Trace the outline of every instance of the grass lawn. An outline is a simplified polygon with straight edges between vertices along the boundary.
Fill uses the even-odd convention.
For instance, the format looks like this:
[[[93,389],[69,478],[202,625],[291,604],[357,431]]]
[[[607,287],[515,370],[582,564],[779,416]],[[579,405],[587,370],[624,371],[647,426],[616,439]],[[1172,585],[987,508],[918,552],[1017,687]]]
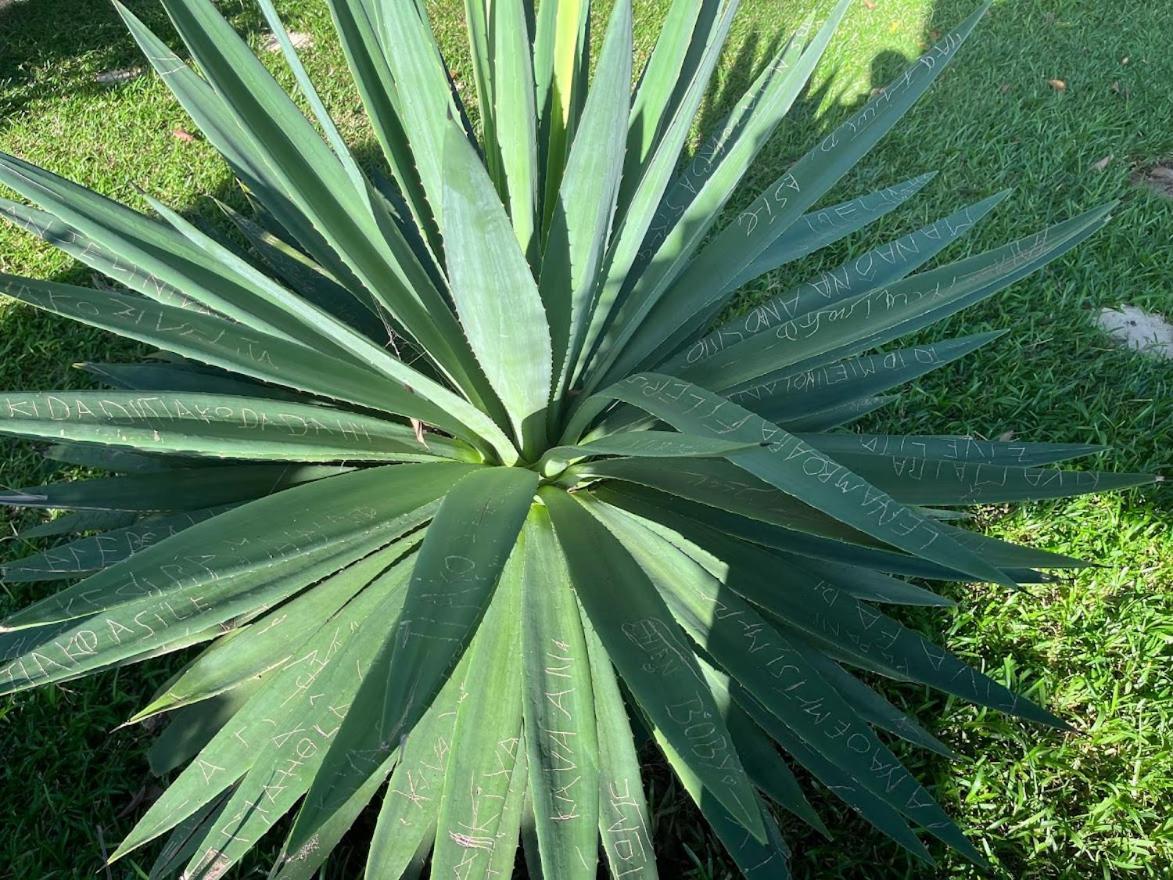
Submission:
[[[1113,224],[1073,254],[934,332],[935,337],[1006,328],[1012,332],[969,358],[921,380],[896,404],[869,418],[868,431],[955,434],[1109,444],[1099,466],[1111,470],[1173,472],[1173,363],[1117,349],[1091,325],[1099,308],[1127,303],[1173,316],[1173,203],[1131,183],[1136,170],[1173,157],[1173,5],[1161,0],[1002,0],[927,99],[831,196],[855,195],[935,169],[941,172],[925,193],[870,232],[761,282],[751,298],[1003,188],[1014,192],[990,220],[948,256],[993,246],[1114,198],[1122,200]],[[1082,735],[1063,737],[909,687],[888,690],[961,755],[957,762],[901,751],[1006,878],[1173,878],[1173,492],[1155,489],[977,513],[985,532],[1100,562],[1102,567],[1017,595],[992,586],[949,586],[961,609],[907,618],[991,674],[1067,717]],[[141,207],[137,185],[188,213],[219,223],[208,194],[241,204],[224,165],[206,142],[174,135],[194,128],[161,84],[150,75],[104,85],[97,74],[143,63],[105,0],[28,0],[0,6],[0,148]],[[113,731],[176,666],[166,661],[0,701],[0,877],[28,880],[89,877],[158,790],[144,759],[150,733],[139,728]],[[976,5],[979,0],[858,0],[807,97],[763,154],[754,184],[765,185],[819,136]],[[85,386],[72,363],[133,355],[133,346],[6,302],[0,305],[0,385],[18,390]],[[980,874],[938,847],[939,867],[925,869],[816,789],[814,799],[837,838],[830,843],[788,822],[795,876],[802,878],[970,878]],[[656,841],[666,877],[732,878],[733,870],[681,791],[648,755]],[[715,120],[783,37],[817,4],[809,0],[747,0],[701,125]],[[314,38],[303,55],[341,126],[368,158],[372,145],[321,0],[284,0],[289,26]],[[11,227],[0,228],[0,271],[89,284],[89,272]],[[471,90],[458,0],[432,0],[435,24],[467,95]],[[26,445],[4,442],[1,481],[11,487],[43,482],[52,472]],[[637,0],[637,50],[648,52],[667,0]],[[358,835],[325,877],[359,876],[365,838]],[[0,587],[0,617],[44,592],[44,586]],[[219,3],[261,45],[258,16],[236,0]],[[146,878],[150,855],[118,863],[106,877]],[[129,3],[153,26],[164,26],[155,0]],[[265,858],[255,858],[239,874],[263,877]],[[10,542],[1,549],[6,559],[28,550]],[[32,517],[0,511],[14,525]]]

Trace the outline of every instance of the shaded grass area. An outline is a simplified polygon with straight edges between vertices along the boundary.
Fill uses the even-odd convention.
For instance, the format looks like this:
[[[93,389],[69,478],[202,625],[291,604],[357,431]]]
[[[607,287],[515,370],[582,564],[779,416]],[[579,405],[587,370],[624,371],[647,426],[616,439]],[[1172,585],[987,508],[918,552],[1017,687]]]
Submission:
[[[1056,0],[1003,0],[923,103],[830,197],[852,196],[934,169],[942,172],[923,195],[869,232],[756,284],[740,306],[1006,186],[1015,191],[992,218],[946,256],[991,247],[1108,200],[1121,199],[1114,223],[1075,253],[924,338],[1008,328],[1013,331],[980,352],[917,383],[894,405],[868,420],[867,430],[1100,442],[1113,447],[1096,464],[1106,469],[1169,471],[1173,452],[1173,367],[1114,347],[1090,323],[1099,307],[1126,304],[1173,313],[1173,203],[1130,184],[1133,170],[1173,156],[1173,8],[1159,2],[1063,3]],[[909,687],[887,689],[962,756],[955,764],[900,750],[1006,878],[1164,878],[1173,875],[1173,616],[1173,497],[1155,489],[979,513],[987,533],[1094,560],[1103,567],[1015,596],[995,587],[949,586],[962,610],[905,617],[999,679],[1054,708],[1084,735],[1066,738]],[[140,207],[136,184],[203,221],[219,222],[208,194],[242,205],[226,169],[206,143],[174,137],[192,123],[150,75],[110,87],[95,81],[98,72],[144,64],[111,10],[99,0],[34,0],[0,9],[0,147]],[[138,728],[111,733],[174,668],[166,661],[0,701],[0,864],[21,879],[89,877],[153,795],[144,754],[150,735]],[[769,147],[732,212],[973,6],[976,0],[877,0],[856,3],[807,97]],[[134,348],[98,333],[7,304],[0,306],[0,374],[4,388],[48,389],[84,385],[71,362],[128,356]],[[820,790],[815,801],[837,838],[830,843],[788,824],[796,876],[806,878],[972,878],[979,873],[937,847],[938,868],[919,867]],[[649,752],[648,775],[664,877],[735,877],[721,849],[672,779]],[[700,127],[717,120],[778,43],[817,3],[747,0]],[[367,158],[374,153],[321,0],[283,3],[291,26],[315,37],[305,59],[343,129]],[[17,231],[0,227],[0,270],[89,284],[89,273]],[[469,99],[472,79],[465,60],[459,0],[431,2],[436,28]],[[25,445],[4,443],[3,484],[28,486],[53,474]],[[649,51],[667,0],[638,4],[637,52]],[[361,831],[326,877],[354,877],[362,867]],[[18,585],[0,591],[0,614],[42,595],[45,587]],[[219,4],[260,45],[259,19],[236,0]],[[145,877],[151,858],[132,857],[112,869],[112,877]],[[130,3],[154,27],[164,20],[153,0]],[[240,871],[265,867],[277,840]]]

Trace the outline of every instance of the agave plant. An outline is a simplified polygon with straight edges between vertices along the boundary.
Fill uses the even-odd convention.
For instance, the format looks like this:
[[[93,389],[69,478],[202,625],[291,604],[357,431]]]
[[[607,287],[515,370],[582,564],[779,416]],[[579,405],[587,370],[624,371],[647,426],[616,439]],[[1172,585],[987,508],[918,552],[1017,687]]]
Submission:
[[[947,755],[950,750],[873,688],[874,675],[915,682],[1062,730],[1066,724],[887,615],[884,605],[949,606],[925,581],[985,581],[1013,590],[1080,561],[966,532],[954,507],[1118,489],[1148,478],[1051,468],[1096,447],[838,431],[891,399],[885,392],[994,340],[991,333],[868,354],[1002,290],[1078,244],[1107,221],[1103,207],[997,249],[921,270],[1004,198],[999,193],[780,292],[745,316],[718,320],[745,284],[860,229],[913,197],[930,174],[830,208],[815,206],[933,82],[979,20],[979,11],[722,225],[723,207],[804,86],[849,3],[793,35],[687,163],[680,160],[738,5],[737,0],[677,0],[633,89],[631,2],[614,3],[590,78],[590,0],[467,0],[477,107],[463,106],[419,0],[330,0],[332,16],[384,160],[378,169],[358,165],[309,80],[270,0],[258,0],[311,114],[305,116],[208,0],[162,0],[199,72],[119,5],[133,38],[246,188],[255,216],[232,215],[241,236],[216,237],[155,200],[149,217],[11,156],[0,157],[0,181],[40,207],[4,200],[2,213],[110,279],[100,290],[3,275],[0,289],[19,301],[158,348],[143,362],[85,365],[108,390],[6,394],[0,431],[50,443],[48,458],[109,473],[7,493],[5,505],[71,511],[23,533],[65,542],[4,567],[8,581],[81,580],[9,616],[0,635],[0,686],[6,694],[201,646],[134,719],[171,718],[150,754],[153,770],[177,775],[114,854],[115,859],[170,834],[150,877],[220,878],[296,806],[274,877],[310,878],[368,804],[379,803],[365,876],[509,876],[521,841],[533,876],[595,878],[602,849],[614,877],[657,875],[635,737],[652,739],[746,876],[788,876],[775,807],[826,832],[790,768],[797,764],[900,846],[929,861],[921,829],[979,863],[982,857],[877,732]]]

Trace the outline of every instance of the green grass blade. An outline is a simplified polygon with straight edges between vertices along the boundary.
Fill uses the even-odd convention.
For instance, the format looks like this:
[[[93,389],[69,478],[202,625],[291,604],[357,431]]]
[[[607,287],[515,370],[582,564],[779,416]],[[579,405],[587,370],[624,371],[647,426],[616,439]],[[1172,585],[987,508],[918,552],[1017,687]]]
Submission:
[[[475,150],[461,134],[452,133],[446,143],[443,186],[448,270],[457,311],[468,339],[489,381],[508,411],[514,434],[528,454],[538,449],[545,434],[545,412],[552,382],[551,335],[539,291],[496,192]]]

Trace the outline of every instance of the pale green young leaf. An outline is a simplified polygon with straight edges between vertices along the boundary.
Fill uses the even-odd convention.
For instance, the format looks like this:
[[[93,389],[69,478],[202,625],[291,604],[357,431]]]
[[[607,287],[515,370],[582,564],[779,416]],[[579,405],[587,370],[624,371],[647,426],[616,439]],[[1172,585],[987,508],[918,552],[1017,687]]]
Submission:
[[[550,393],[552,370],[550,329],[537,285],[521,251],[504,208],[476,152],[461,133],[453,129],[445,144],[443,184],[447,265],[454,301],[465,333],[489,381],[507,410],[514,435],[529,453],[537,449],[545,433],[545,412]]]
[[[496,136],[505,181],[502,192],[519,245],[533,263],[538,256],[537,225],[537,197],[540,174],[537,147],[537,123],[534,76],[524,0],[493,0],[490,11],[490,30],[493,48],[494,108],[497,123]]]
[[[632,14],[630,0],[619,0],[613,8],[595,75],[584,108],[581,124],[576,132],[552,212],[542,256],[540,291],[550,323],[557,395],[560,399],[569,382],[572,364],[577,360],[590,318],[599,270],[609,239],[622,167],[622,153],[629,112],[632,54]]]

